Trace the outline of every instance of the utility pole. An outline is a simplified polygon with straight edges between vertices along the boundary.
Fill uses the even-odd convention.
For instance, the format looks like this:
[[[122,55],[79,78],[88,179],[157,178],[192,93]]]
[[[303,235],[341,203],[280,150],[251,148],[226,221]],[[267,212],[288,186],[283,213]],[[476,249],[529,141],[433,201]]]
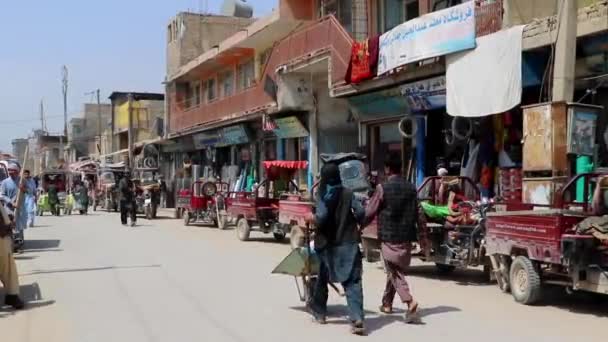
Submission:
[[[577,0],[559,0],[558,11],[557,16],[558,20],[557,27],[557,36],[554,51],[554,55],[552,101],[572,101],[574,96],[575,71],[576,55],[577,25],[578,21],[578,5]]]
[[[41,99],[40,104],[40,114],[41,126],[41,130],[44,132],[48,131],[47,130],[44,113],[44,101],[45,100]]]
[[[63,148],[64,150],[63,141],[63,137],[67,137],[68,130],[67,127],[67,102],[68,80],[68,70],[67,66],[63,65],[62,70],[62,88],[63,98],[64,120],[64,126],[63,135],[60,135],[60,144],[61,158],[63,159],[65,158]]]
[[[133,171],[133,146],[134,142],[133,131],[133,94],[129,93],[128,96],[128,166],[131,172]]]
[[[97,123],[97,129],[98,133],[99,141],[101,141],[102,131],[102,119],[100,103],[100,89],[97,89],[96,91],[97,103],[97,114],[98,118]]]

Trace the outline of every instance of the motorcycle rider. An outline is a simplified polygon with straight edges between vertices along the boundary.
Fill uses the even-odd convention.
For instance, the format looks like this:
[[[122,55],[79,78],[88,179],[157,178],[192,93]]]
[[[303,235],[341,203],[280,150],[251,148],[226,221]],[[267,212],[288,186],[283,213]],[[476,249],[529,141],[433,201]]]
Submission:
[[[131,176],[130,171],[127,171],[120,181],[118,186],[120,195],[120,213],[121,221],[122,225],[127,226],[127,218],[130,214],[131,222],[131,227],[135,226],[136,222],[136,213],[135,194],[133,181],[131,180]]]

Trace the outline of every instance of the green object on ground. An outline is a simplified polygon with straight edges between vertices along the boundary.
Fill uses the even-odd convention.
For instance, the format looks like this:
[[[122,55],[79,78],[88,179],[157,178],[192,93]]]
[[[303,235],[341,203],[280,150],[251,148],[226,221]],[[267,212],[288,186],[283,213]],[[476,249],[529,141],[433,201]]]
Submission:
[[[433,205],[427,202],[422,202],[421,205],[423,209],[426,216],[433,219],[443,219],[449,216],[449,210],[448,206],[439,206]]]
[[[300,247],[292,250],[288,256],[282,260],[276,268],[272,272],[272,274],[282,274],[295,276],[314,275],[319,273],[319,259],[314,254],[310,255],[307,248]]]

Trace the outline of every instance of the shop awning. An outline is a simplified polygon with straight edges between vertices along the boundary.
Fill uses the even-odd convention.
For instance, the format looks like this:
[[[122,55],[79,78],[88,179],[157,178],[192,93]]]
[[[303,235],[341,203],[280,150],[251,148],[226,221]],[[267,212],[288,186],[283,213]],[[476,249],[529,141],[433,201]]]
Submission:
[[[477,39],[477,49],[447,56],[446,60],[447,70],[446,74],[447,102],[447,113],[453,116],[472,117],[481,117],[506,112],[520,104],[522,93],[522,36],[524,26],[518,26],[510,29],[497,32]]]
[[[389,89],[370,93],[354,96],[348,99],[349,103],[355,110],[359,120],[364,121],[376,120],[389,117],[400,116],[410,113],[406,97],[401,94],[401,90],[397,87]]]
[[[276,167],[290,169],[305,169],[309,166],[307,161],[291,161],[277,160],[275,161],[265,161],[263,162],[264,168],[269,169],[273,167]]]

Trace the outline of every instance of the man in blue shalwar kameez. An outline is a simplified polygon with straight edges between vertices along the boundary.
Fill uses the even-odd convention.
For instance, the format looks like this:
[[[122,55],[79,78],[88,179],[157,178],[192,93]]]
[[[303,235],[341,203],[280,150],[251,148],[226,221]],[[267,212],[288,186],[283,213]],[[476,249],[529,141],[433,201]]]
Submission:
[[[35,218],[37,209],[37,188],[35,180],[32,178],[29,170],[24,170],[25,186],[25,200],[24,209],[27,213],[27,227],[33,227],[35,222]]]
[[[17,200],[17,195],[19,191],[19,186],[20,180],[19,173],[20,169],[17,164],[10,164],[8,169],[9,173],[9,177],[4,180],[0,183],[0,198],[4,202],[7,209],[14,212],[18,205]],[[27,225],[28,213],[24,205],[25,201],[24,197],[24,203],[20,203],[23,207],[18,210],[18,217],[15,217],[15,243],[19,250],[23,246],[24,236],[24,231]],[[23,192],[28,191],[24,185]]]
[[[362,256],[359,248],[360,234],[357,223],[362,222],[365,216],[365,210],[351,190],[342,186],[339,169],[336,164],[330,163],[323,166],[321,173],[321,179],[318,198],[316,204],[317,210],[314,219],[317,228],[314,241],[315,251],[321,260],[319,273],[310,304],[310,308],[316,321],[322,324],[326,323],[328,292],[328,283],[340,283],[345,291],[352,333],[360,335],[364,334],[364,320],[362,278]]]

